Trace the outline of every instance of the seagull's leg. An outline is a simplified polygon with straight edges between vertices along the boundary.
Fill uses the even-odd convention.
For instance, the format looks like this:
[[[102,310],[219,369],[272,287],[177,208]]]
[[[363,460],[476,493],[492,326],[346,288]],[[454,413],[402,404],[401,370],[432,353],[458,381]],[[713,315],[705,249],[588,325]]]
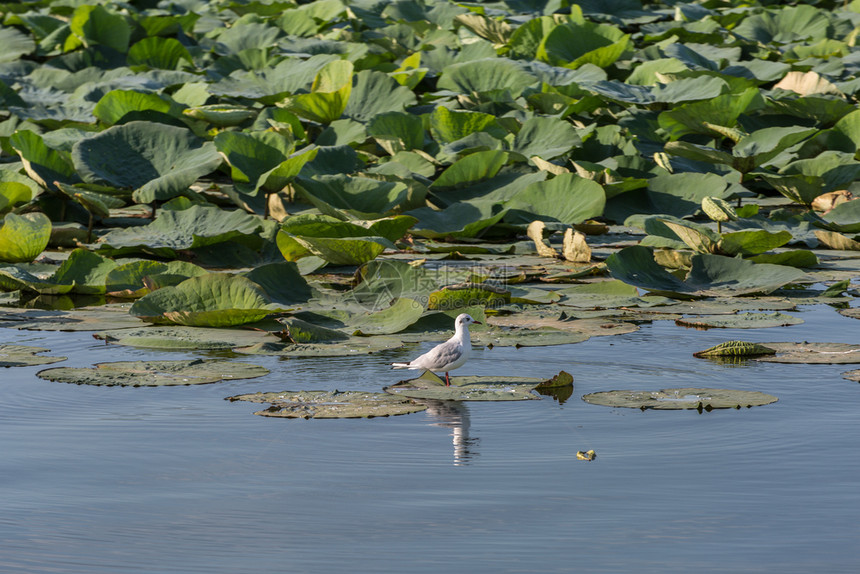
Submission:
[[[446,386],[450,386],[449,377],[448,372],[446,372]]]

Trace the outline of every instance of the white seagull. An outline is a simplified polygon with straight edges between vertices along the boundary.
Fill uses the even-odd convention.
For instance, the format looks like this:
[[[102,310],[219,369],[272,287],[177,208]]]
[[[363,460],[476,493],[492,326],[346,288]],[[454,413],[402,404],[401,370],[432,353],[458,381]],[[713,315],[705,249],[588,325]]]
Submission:
[[[464,313],[457,316],[455,323],[455,334],[448,340],[408,363],[392,363],[392,368],[401,368],[445,372],[446,386],[450,386],[448,371],[461,367],[469,358],[471,351],[471,343],[468,325],[482,323],[473,319],[469,314]]]

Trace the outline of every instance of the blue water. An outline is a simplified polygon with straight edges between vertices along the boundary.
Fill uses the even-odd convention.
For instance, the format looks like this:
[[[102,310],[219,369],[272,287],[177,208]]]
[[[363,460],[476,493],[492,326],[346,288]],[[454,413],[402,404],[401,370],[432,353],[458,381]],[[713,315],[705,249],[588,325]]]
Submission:
[[[283,420],[253,416],[260,405],[222,400],[238,393],[292,389],[378,389],[401,378],[386,365],[425,350],[429,343],[382,355],[319,360],[280,360],[270,357],[235,358],[267,366],[273,372],[260,379],[175,388],[101,388],[52,383],[34,377],[39,367],[0,370],[0,573],[468,572],[473,573],[628,572],[856,572],[860,554],[860,386],[840,376],[859,365],[789,365],[764,363],[728,367],[692,357],[692,353],[726,340],[860,342],[860,321],[843,317],[827,306],[814,306],[791,313],[806,320],[804,325],[772,329],[696,331],[661,320],[625,336],[593,338],[583,343],[559,347],[479,350],[458,374],[548,376],[564,368],[575,375],[575,394],[562,405],[551,398],[517,403],[470,403],[407,416],[364,420]],[[780,397],[776,404],[741,410],[643,412],[588,405],[579,399],[585,393],[613,389],[650,389],[689,386],[760,390]],[[87,366],[99,361],[200,356],[186,353],[157,353],[99,343],[88,334],[1,330],[0,343],[39,345],[69,357],[63,366]],[[577,461],[577,450],[595,449],[595,462]]]

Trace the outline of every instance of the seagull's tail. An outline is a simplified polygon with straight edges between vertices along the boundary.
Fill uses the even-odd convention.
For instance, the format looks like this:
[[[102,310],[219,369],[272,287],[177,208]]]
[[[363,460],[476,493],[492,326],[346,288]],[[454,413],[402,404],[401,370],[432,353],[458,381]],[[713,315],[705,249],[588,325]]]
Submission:
[[[392,363],[391,366],[396,369],[408,368],[406,369],[414,368],[409,364],[411,363],[402,363],[396,362],[398,363]]]

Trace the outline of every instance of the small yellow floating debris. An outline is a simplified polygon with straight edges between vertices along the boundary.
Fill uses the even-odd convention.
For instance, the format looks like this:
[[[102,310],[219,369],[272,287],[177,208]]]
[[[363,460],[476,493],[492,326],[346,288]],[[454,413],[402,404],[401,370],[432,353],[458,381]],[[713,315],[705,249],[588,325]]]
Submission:
[[[590,450],[586,451],[577,451],[576,456],[578,460],[592,461],[596,458],[596,454],[594,450]]]

